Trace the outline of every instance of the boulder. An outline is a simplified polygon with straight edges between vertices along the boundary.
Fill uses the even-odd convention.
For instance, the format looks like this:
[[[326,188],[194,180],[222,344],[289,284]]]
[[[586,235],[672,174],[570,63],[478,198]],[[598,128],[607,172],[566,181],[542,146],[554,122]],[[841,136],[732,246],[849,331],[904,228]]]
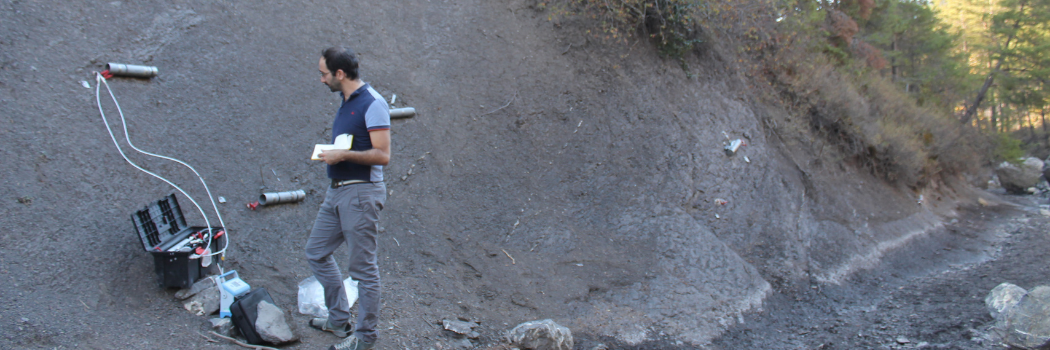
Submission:
[[[295,334],[285,319],[285,314],[283,310],[268,301],[262,301],[257,306],[258,316],[255,322],[255,326],[256,330],[264,341],[276,344],[282,344],[298,340],[298,335]]]
[[[211,286],[197,293],[186,302],[184,304],[185,309],[199,316],[209,315],[218,311],[220,306],[220,292],[217,286],[212,281]]]
[[[990,313],[993,318],[999,318],[999,315],[1007,311],[1011,308],[1017,305],[1027,292],[1026,290],[1013,284],[1004,282],[994,288],[984,300],[988,308]]]
[[[1014,306],[1003,308],[996,319],[994,331],[1006,345],[1022,349],[1041,349],[1050,344],[1050,286],[1039,286],[1025,294]],[[1005,301],[1009,298],[999,298],[998,300]],[[1010,304],[1004,301],[1003,305]]]
[[[1049,181],[1050,181],[1050,157],[1049,157],[1045,160],[1044,161],[1044,165],[1042,171],[1043,177]]]
[[[179,300],[184,300],[195,295],[204,290],[216,286],[214,279],[210,278],[203,278],[195,283],[189,288],[182,289],[175,293],[174,297]]]
[[[1034,157],[1030,157],[1025,159],[1023,163],[1017,165],[1007,162],[1000,164],[995,171],[1001,186],[1010,193],[1019,194],[1028,193],[1028,189],[1037,185],[1043,173],[1044,162]]]
[[[507,335],[507,339],[512,345],[524,350],[571,350],[575,347],[573,337],[569,329],[554,322],[553,320],[545,319],[546,320],[533,321],[522,323],[512,329]]]

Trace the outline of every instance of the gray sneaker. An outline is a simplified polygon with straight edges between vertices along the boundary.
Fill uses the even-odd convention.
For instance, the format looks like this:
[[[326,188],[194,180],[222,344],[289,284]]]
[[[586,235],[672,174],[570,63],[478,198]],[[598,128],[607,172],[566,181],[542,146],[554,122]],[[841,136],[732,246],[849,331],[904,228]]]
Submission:
[[[330,350],[363,350],[372,349],[376,343],[369,343],[364,341],[360,339],[355,336],[350,336],[340,343],[333,345],[328,348]]]
[[[353,325],[349,322],[348,322],[342,326],[337,327],[330,324],[327,318],[314,318],[310,320],[309,325],[314,328],[324,331],[330,332],[341,338],[345,338],[353,333]]]

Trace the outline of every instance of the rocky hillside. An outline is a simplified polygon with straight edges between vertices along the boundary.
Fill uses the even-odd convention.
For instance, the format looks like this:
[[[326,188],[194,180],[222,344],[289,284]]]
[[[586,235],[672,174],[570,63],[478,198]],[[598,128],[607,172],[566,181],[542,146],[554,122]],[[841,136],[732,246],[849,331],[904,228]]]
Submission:
[[[611,43],[592,38],[581,23],[555,23],[529,0],[492,1],[438,0],[403,3],[163,1],[84,3],[0,1],[0,151],[4,160],[0,207],[7,230],[0,235],[1,348],[80,347],[205,347],[206,318],[190,314],[155,282],[152,258],[143,250],[128,216],[174,189],[128,165],[114,147],[97,106],[95,72],[109,62],[156,65],[161,73],[154,79],[115,78],[109,81],[126,117],[129,136],[138,148],[182,159],[197,168],[214,194],[228,200],[219,207],[232,241],[225,262],[254,287],[266,287],[281,307],[295,311],[297,283],[310,275],[302,249],[327,182],[322,164],[307,159],[313,144],[326,141],[338,98],[320,84],[315,66],[323,47],[346,44],[360,53],[363,77],[397,107],[414,106],[417,116],[393,121],[393,157],[386,171],[389,194],[380,240],[384,290],[382,349],[424,348],[448,341],[435,321],[458,317],[475,318],[483,324],[479,346],[499,341],[498,333],[522,321],[552,318],[585,338],[637,343],[669,339],[683,347],[704,345],[773,292],[837,282],[954,214],[954,191],[942,184],[922,194],[893,187],[839,160],[819,143],[775,126],[787,113],[749,98],[732,64],[733,56],[713,45],[691,61],[687,75],[678,62],[661,59],[647,42]],[[200,202],[208,197],[191,172],[171,163],[129,152],[131,160],[178,183]],[[307,190],[305,202],[249,210],[245,205],[264,191]],[[103,87],[101,107],[127,153],[117,110]],[[335,339],[302,327],[303,341],[288,348],[317,348]],[[189,223],[203,226],[204,218],[180,196]],[[729,157],[722,147],[734,138],[747,143]],[[298,326],[308,317],[291,312]]]

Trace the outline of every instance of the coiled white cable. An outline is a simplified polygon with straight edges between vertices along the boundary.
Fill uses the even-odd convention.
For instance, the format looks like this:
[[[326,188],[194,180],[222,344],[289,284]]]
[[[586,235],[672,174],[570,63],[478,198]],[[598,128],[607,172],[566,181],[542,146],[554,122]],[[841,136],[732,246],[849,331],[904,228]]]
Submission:
[[[122,157],[130,164],[137,169],[157,178],[167,183],[179,191],[191,201],[201,214],[205,221],[211,236],[214,237],[214,232],[211,232],[211,226],[210,221],[199,204],[184,190],[167,179],[145,169],[130,160],[125,154],[116,139],[108,123],[101,105],[100,98],[100,91],[101,85],[105,85],[117,109],[120,116],[126,140],[131,147],[137,151],[143,154],[176,162],[185,166],[191,170],[198,178],[204,187],[207,193],[220,224],[225,232],[223,236],[225,237],[223,249],[203,256],[224,255],[226,249],[229,245],[229,231],[226,227],[209,188],[204,180],[196,170],[188,164],[180,160],[173,158],[144,151],[136,147],[131,141],[127,129],[126,121],[118,102],[117,101],[105,78],[100,73],[96,72],[96,101],[104,123],[111,138]],[[209,249],[212,239],[208,239],[204,250]],[[220,263],[218,264],[221,273],[223,269]]]

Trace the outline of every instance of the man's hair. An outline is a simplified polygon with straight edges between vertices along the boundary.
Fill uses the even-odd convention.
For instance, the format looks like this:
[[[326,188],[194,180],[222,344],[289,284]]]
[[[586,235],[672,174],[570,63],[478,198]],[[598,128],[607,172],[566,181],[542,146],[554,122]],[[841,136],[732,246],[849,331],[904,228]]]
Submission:
[[[354,80],[358,79],[358,71],[359,63],[357,57],[351,49],[338,47],[331,47],[324,50],[322,53],[326,66],[333,75],[335,74],[337,70],[342,70],[350,80]]]

